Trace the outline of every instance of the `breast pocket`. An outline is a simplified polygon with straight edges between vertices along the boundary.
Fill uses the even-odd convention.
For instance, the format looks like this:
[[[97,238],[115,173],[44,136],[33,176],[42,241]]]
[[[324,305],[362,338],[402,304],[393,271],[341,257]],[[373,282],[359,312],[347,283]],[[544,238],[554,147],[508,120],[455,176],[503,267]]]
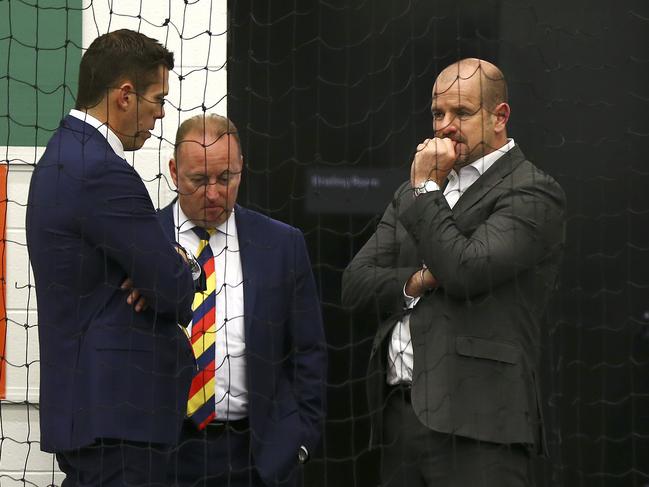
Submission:
[[[520,360],[521,352],[519,348],[513,344],[476,337],[466,336],[458,336],[456,339],[456,351],[459,355],[472,358],[490,360],[507,364],[517,364]]]

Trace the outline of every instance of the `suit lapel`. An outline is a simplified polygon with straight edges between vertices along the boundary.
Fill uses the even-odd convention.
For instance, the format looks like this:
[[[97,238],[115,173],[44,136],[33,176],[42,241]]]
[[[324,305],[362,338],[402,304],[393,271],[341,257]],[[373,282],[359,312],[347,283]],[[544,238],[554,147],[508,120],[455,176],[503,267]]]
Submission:
[[[254,228],[253,230],[248,211],[236,204],[235,209],[235,218],[237,229],[243,278],[244,304],[244,313],[245,333],[246,339],[253,336],[251,329],[252,319],[254,315],[254,310],[261,273],[263,256],[255,248],[258,244],[253,241]]]
[[[173,214],[173,209],[176,198],[171,203],[164,208],[160,210],[160,216],[159,220],[162,227],[165,233],[173,242],[177,242],[177,238],[174,221]]]
[[[503,155],[473,184],[461,196],[453,209],[453,214],[458,214],[466,211],[481,200],[484,196],[501,182],[519,164],[526,158],[518,146],[514,146],[512,149]]]

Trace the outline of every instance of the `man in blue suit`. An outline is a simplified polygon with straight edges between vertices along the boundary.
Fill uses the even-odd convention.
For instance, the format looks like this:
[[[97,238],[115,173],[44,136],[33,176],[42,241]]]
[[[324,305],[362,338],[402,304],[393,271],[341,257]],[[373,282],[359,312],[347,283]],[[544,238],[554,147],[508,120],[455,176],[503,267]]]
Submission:
[[[298,465],[307,461],[319,442],[325,409],[326,351],[319,300],[303,236],[297,229],[237,205],[236,201],[243,165],[240,144],[236,128],[227,118],[216,115],[199,115],[184,122],[178,129],[174,157],[170,162],[170,174],[178,190],[178,199],[158,213],[168,235],[199,258],[207,279],[207,293],[197,298],[190,335],[199,366],[190,393],[188,414],[169,474],[168,484],[184,486],[293,486],[298,484]]]
[[[158,119],[164,116],[163,102],[168,90],[168,71],[173,68],[173,55],[155,40],[125,29],[96,38],[81,60],[76,109],[63,119],[35,168],[30,187],[26,220],[27,242],[36,285],[39,324],[41,385],[40,394],[41,449],[55,453],[61,470],[66,474],[63,486],[86,486],[159,485],[165,483],[164,472],[171,445],[176,444],[186,409],[186,397],[195,366],[187,338],[177,324],[191,321],[191,304],[195,290],[194,279],[187,257],[164,234],[147,191],[136,171],[125,161],[125,152],[140,149]]]

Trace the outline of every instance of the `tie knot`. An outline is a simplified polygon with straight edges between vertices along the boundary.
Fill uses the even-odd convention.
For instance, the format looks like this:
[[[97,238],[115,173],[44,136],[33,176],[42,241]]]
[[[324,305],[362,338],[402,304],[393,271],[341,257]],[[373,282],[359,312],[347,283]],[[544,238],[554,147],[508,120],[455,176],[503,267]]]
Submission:
[[[212,228],[206,229],[202,227],[194,226],[193,230],[200,240],[207,241],[209,241],[210,237],[216,233],[216,229]]]

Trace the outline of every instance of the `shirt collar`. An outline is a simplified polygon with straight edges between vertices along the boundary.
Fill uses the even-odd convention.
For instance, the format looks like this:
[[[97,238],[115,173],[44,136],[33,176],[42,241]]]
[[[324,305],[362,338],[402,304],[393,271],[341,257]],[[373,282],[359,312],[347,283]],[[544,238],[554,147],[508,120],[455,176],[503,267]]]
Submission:
[[[175,228],[177,228],[179,233],[184,233],[192,230],[196,225],[186,216],[177,199],[174,203],[173,212]],[[226,221],[216,227],[217,232],[219,232],[230,237],[237,237],[237,230],[235,216],[235,210],[233,209]]]
[[[115,153],[115,154],[124,159],[125,159],[125,154],[122,142],[120,140],[116,135],[109,127],[106,123],[103,123],[91,115],[86,112],[74,109],[70,110],[70,116],[78,119],[92,126],[98,130],[102,136],[104,136]]]
[[[515,145],[514,139],[508,139],[508,141],[505,145],[482,157],[465,167],[473,167],[477,171],[480,176],[486,172],[499,158],[513,148]],[[461,168],[460,171],[461,173],[464,168]]]

